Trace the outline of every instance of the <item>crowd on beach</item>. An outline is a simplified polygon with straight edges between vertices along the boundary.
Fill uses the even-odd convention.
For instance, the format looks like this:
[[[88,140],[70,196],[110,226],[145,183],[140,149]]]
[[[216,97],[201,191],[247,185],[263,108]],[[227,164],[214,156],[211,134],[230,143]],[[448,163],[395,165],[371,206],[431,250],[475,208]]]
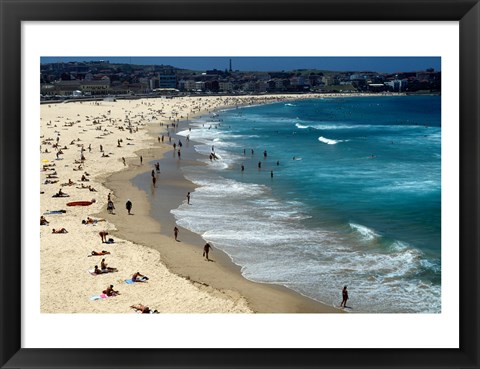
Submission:
[[[109,174],[134,166],[144,168],[145,173],[150,171],[154,188],[161,179],[160,163],[150,164],[154,158],[145,158],[137,151],[156,145],[164,148],[164,152],[172,150],[180,160],[181,144],[173,135],[180,123],[221,108],[281,101],[288,97],[274,96],[254,97],[228,97],[127,100],[118,102],[78,102],[43,105],[41,110],[40,165],[40,243],[41,311],[66,313],[79,312],[135,312],[149,314],[164,312],[252,312],[245,299],[234,299],[200,290],[186,279],[169,272],[157,251],[113,236],[117,230],[115,222],[119,215],[134,215],[134,205],[130,199],[117,197],[104,183]],[[210,260],[211,244],[197,245],[204,260]],[[175,226],[171,241],[178,241],[179,229]],[[156,127],[159,134],[152,137],[150,127]],[[191,192],[184,199],[190,204]],[[57,288],[61,280],[62,288]]]

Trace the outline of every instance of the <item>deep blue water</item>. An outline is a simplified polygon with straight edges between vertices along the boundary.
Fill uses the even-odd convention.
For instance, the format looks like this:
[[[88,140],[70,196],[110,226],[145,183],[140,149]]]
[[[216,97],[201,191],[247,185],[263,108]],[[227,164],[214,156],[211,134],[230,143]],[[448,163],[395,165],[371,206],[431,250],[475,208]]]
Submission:
[[[441,313],[441,109],[439,96],[379,96],[315,99],[227,110],[191,123],[191,129],[179,133],[182,140],[188,135],[207,166],[183,167],[185,176],[199,186],[192,194],[192,205],[183,204],[172,212],[180,225],[200,234],[217,248],[224,250],[240,266],[245,277],[255,281],[281,284],[326,304],[338,306],[341,300],[341,289],[346,284],[350,292],[349,304],[354,312],[367,313],[414,312]],[[209,160],[212,149],[220,159]]]

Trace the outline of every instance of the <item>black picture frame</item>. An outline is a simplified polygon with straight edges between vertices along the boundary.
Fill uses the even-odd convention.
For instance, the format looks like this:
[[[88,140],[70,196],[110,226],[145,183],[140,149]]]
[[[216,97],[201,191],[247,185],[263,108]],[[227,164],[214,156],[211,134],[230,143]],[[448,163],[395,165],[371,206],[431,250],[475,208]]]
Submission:
[[[132,0],[118,1],[96,0],[28,0],[22,1],[0,0],[1,27],[0,102],[1,123],[0,128],[0,228],[1,292],[0,315],[0,366],[4,368],[246,368],[479,368],[479,250],[478,212],[479,204],[479,106],[480,6],[477,0],[262,0],[257,1],[241,0]],[[313,20],[340,21],[458,21],[460,26],[460,224],[460,349],[192,349],[27,349],[21,347],[21,208],[21,115],[21,21],[114,21],[202,20],[217,21],[260,20],[306,21]]]

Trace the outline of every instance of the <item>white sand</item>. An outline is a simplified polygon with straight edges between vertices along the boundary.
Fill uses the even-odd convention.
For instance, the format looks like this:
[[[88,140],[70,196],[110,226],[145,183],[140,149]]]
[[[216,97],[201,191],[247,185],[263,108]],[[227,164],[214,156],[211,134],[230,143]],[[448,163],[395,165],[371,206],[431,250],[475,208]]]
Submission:
[[[191,282],[170,272],[162,263],[160,252],[125,240],[115,239],[115,244],[103,244],[98,231],[115,229],[115,225],[107,221],[92,225],[82,225],[81,220],[105,210],[109,191],[102,184],[108,174],[125,169],[122,158],[126,158],[127,163],[139,163],[139,159],[133,152],[152,146],[156,140],[147,134],[146,125],[157,125],[161,122],[167,123],[211,111],[219,107],[266,102],[268,98],[264,96],[256,98],[248,97],[235,98],[221,97],[189,97],[169,99],[121,100],[114,102],[75,102],[45,105],[41,106],[41,162],[38,166],[53,164],[58,177],[56,184],[43,184],[50,170],[41,172],[41,215],[48,210],[66,209],[66,214],[44,216],[51,224],[40,227],[41,237],[41,313],[124,313],[133,312],[129,305],[141,303],[162,313],[252,313],[246,300],[237,293],[226,290],[218,290]],[[86,257],[93,251],[107,250],[112,254],[105,256],[108,266],[118,268],[118,272],[92,276],[87,271],[96,265],[100,266],[101,256]],[[90,297],[100,293],[111,284],[120,292],[119,296],[99,301],[91,301]],[[124,280],[130,278],[137,271],[149,277],[148,283],[125,284]],[[66,203],[71,201],[90,200],[94,198],[97,202],[89,206],[67,207]],[[123,199],[117,199],[112,196],[117,212],[125,211]],[[56,160],[56,149],[51,146],[58,141],[60,148],[67,147],[60,156],[61,160]],[[60,189],[71,196],[63,198],[52,198]],[[58,229],[63,227],[69,231],[65,234],[52,234],[52,228]],[[81,169],[77,170],[81,156],[81,145],[86,159]],[[81,177],[86,171],[89,182],[81,182]],[[81,188],[82,184],[95,188],[96,192]],[[105,152],[110,157],[101,157],[100,144]],[[76,184],[62,187],[70,178]],[[117,147],[118,140],[122,140],[121,147]],[[171,148],[165,142],[165,151]],[[51,153],[43,153],[46,148]],[[129,131],[129,123],[133,130]]]

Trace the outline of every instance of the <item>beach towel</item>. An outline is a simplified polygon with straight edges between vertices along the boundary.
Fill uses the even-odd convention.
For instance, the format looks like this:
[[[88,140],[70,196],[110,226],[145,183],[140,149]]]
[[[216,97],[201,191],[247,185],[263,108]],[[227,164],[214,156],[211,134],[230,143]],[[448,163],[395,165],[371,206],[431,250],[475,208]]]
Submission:
[[[94,269],[91,269],[86,271],[93,276],[96,276],[99,275],[94,272]]]
[[[42,213],[45,215],[47,215],[62,214],[66,213],[66,210],[52,210],[54,211],[49,211]]]
[[[125,280],[125,283],[128,284],[132,284],[138,282],[145,282],[149,279],[146,277],[142,277],[140,278],[135,281],[134,281],[131,279],[129,279]]]
[[[99,295],[95,295],[90,297],[90,300],[94,301],[99,300],[106,299],[110,297],[105,294],[101,294]]]

